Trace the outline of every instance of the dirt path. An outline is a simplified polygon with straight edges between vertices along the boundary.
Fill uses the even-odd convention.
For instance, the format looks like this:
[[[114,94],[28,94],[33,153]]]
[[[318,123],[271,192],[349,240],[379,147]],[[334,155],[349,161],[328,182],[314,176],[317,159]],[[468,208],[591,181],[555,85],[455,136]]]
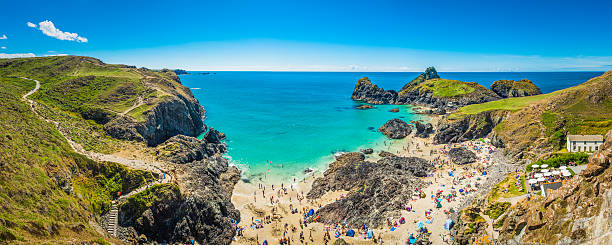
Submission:
[[[131,196],[145,190],[155,184],[165,183],[169,183],[173,181],[173,176],[165,171],[163,163],[154,161],[146,161],[125,158],[120,156],[98,153],[85,150],[81,145],[68,138],[62,131],[59,123],[47,119],[38,114],[34,108],[34,101],[27,97],[31,95],[39,90],[40,86],[40,82],[37,80],[21,77],[23,79],[37,82],[35,88],[24,95],[23,97],[30,105],[32,111],[44,120],[55,125],[60,133],[67,141],[73,150],[78,153],[82,154],[93,160],[98,161],[114,162],[130,168],[144,170],[154,172],[161,176],[165,176],[165,178],[160,178],[153,182],[142,186],[130,192],[123,195],[112,203],[113,207],[112,212],[107,213],[111,218],[112,222],[106,230],[115,237],[116,235],[117,219],[118,211],[117,206],[125,201]]]
[[[123,116],[125,115],[136,108],[144,104],[144,98],[141,96],[139,96],[137,101],[129,108],[120,114]]]

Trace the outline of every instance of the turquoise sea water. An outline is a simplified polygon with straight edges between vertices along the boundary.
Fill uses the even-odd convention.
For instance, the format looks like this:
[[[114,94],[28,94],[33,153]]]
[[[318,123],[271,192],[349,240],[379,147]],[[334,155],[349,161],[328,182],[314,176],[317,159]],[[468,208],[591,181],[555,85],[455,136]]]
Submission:
[[[390,119],[399,118],[407,121],[426,119],[422,116],[413,114],[410,106],[384,105],[376,105],[376,109],[364,110],[354,109],[359,103],[350,99],[356,81],[366,75],[380,87],[397,90],[420,73],[378,73],[356,72],[214,72],[206,75],[191,71],[192,75],[180,75],[183,84],[192,89],[193,94],[206,109],[206,124],[227,134],[228,153],[227,157],[243,171],[243,177],[249,179],[261,179],[276,182],[302,176],[306,168],[323,169],[333,160],[333,153],[340,151],[354,151],[365,147],[381,148],[385,139],[376,129]],[[602,73],[599,72],[521,73],[486,73],[440,73],[441,77],[466,81],[474,81],[486,86],[499,79],[518,79],[525,78],[533,80],[545,93],[576,85]],[[400,107],[400,113],[389,112],[390,109]]]

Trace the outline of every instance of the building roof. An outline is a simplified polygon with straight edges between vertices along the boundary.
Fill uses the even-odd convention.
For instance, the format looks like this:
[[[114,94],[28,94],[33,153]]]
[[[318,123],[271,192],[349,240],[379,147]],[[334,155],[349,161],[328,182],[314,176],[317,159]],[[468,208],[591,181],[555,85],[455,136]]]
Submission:
[[[603,136],[601,135],[567,135],[568,140],[571,141],[603,141]]]

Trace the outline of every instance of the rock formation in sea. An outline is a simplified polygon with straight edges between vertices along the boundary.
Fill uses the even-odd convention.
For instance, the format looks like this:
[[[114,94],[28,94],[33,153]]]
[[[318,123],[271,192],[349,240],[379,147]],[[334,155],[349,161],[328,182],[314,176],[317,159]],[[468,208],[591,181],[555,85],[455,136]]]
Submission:
[[[397,97],[397,92],[391,90],[387,91],[379,87],[371,82],[369,78],[365,77],[359,79],[354,89],[353,93],[351,97],[353,100],[362,101],[372,104],[394,104]]]
[[[499,80],[494,82],[491,86],[491,90],[503,98],[514,97],[520,97],[536,95],[541,94],[540,90],[531,80],[523,79],[518,81],[510,80]]]
[[[362,78],[356,83],[351,99],[361,101],[372,104],[417,104],[444,110],[455,109],[461,106],[501,99],[499,96],[490,90],[476,83],[444,79],[440,78],[434,67],[429,67],[426,71],[410,82],[404,85],[400,91],[390,90],[385,90],[372,83],[367,77]]]
[[[434,166],[424,159],[413,157],[398,157],[390,153],[376,162],[366,161],[364,155],[354,152],[346,154],[331,164],[322,177],[315,179],[311,191],[307,193],[307,198],[312,199],[320,197],[329,191],[345,190],[349,192],[346,197],[325,206],[318,210],[319,221],[324,222],[342,223],[346,221],[349,227],[359,227],[364,224],[373,227],[380,227],[388,217],[399,215],[405,201],[410,199],[415,189],[424,187],[425,183],[419,180],[417,176],[425,176]]]
[[[404,138],[409,135],[412,131],[411,125],[407,123],[400,119],[391,119],[379,128],[378,130],[391,139],[400,139]]]

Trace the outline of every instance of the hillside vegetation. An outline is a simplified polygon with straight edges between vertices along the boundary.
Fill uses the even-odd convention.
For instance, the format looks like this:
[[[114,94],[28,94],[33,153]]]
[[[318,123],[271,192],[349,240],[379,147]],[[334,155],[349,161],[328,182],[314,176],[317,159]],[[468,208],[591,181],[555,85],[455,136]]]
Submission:
[[[479,104],[465,106],[453,113],[442,123],[447,125],[464,124],[471,124],[473,120],[488,122],[484,128],[494,133],[494,142],[506,146],[506,150],[511,154],[520,158],[531,158],[535,161],[545,154],[562,150],[565,144],[565,135],[570,134],[590,134],[603,135],[612,128],[612,70],[580,85],[551,93],[533,96],[510,98]],[[493,111],[499,118],[484,120],[491,116]],[[470,134],[470,128],[463,128],[462,134]],[[444,138],[442,134],[438,138]]]
[[[140,186],[157,176],[152,173],[138,170],[131,170],[114,163],[96,162],[73,152],[67,142],[53,124],[46,122],[33,112],[27,103],[20,97],[33,88],[35,82],[13,77],[0,77],[0,200],[0,243],[11,243],[38,244],[43,243],[65,243],[87,241],[105,242],[104,240],[115,241],[95,231],[89,221],[95,222],[103,212],[108,211],[113,195],[116,191],[127,192]]]

